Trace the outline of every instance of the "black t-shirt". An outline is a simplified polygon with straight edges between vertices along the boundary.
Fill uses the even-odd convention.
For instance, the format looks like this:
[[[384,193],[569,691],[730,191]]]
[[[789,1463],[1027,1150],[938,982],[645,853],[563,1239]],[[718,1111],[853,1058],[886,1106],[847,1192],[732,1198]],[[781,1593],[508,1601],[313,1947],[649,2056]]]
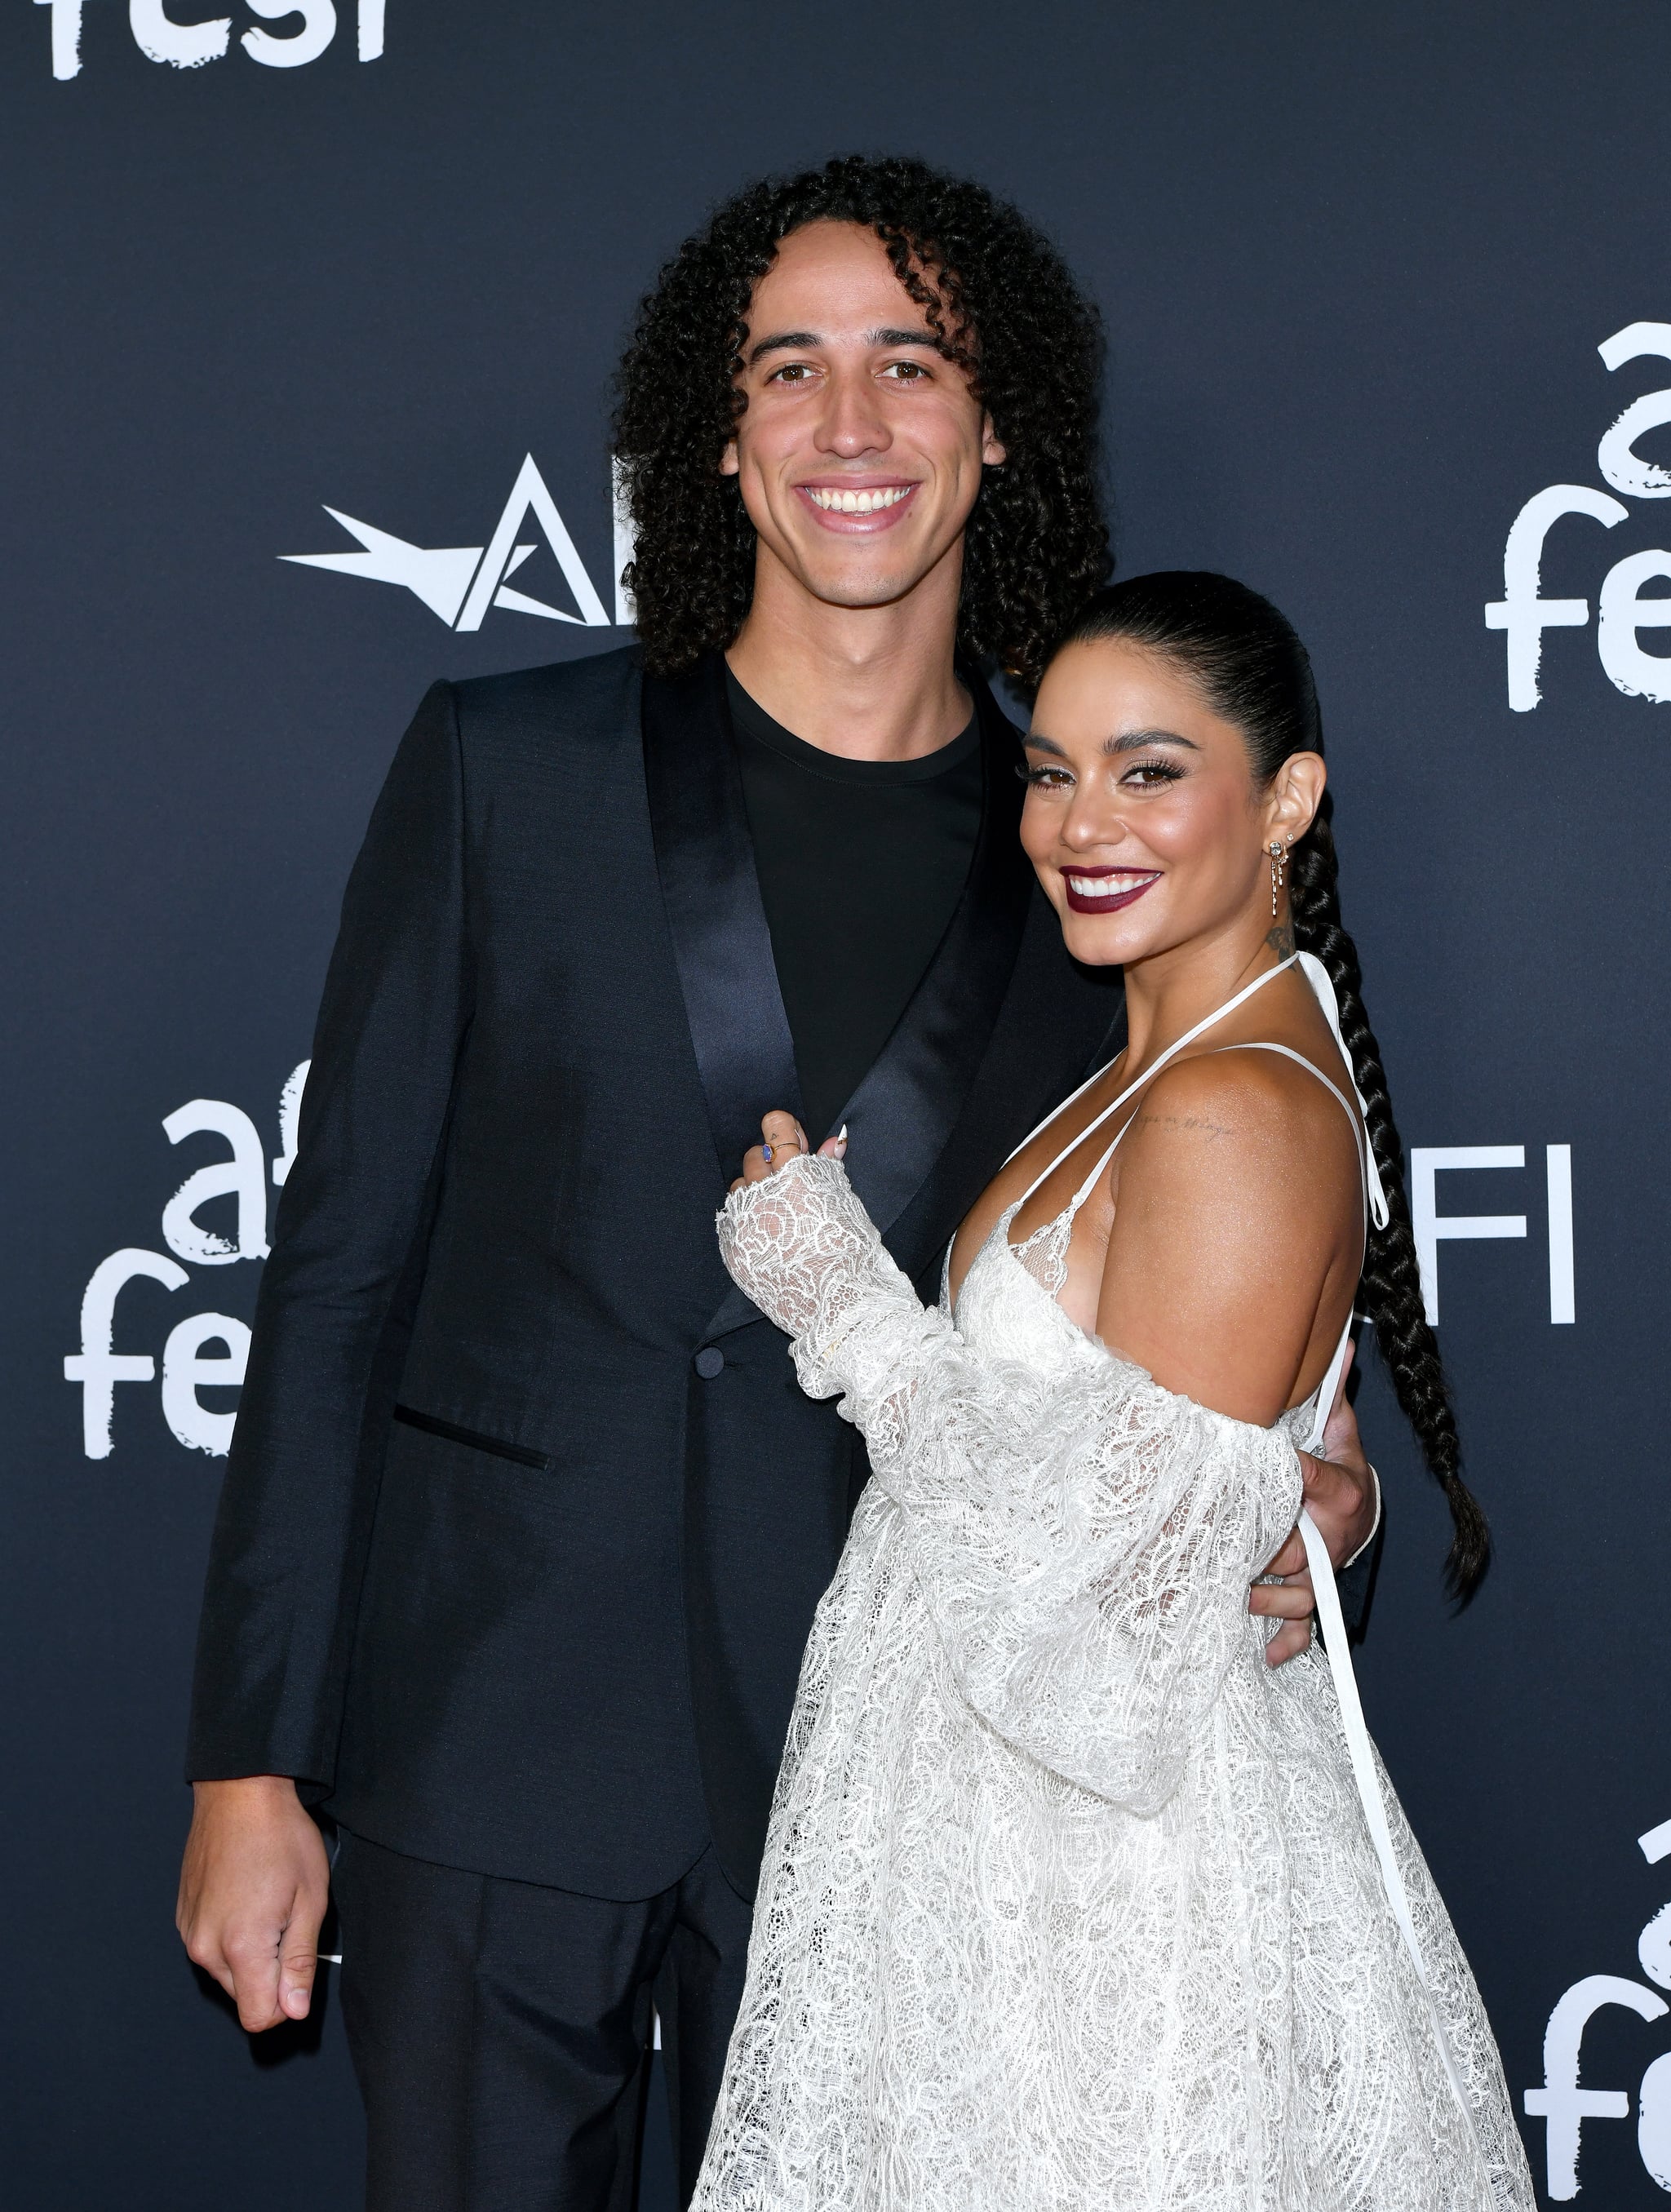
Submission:
[[[764,713],[727,671],[727,686],[761,890],[800,1082],[807,1133],[814,1146],[823,1139],[884,1046],[939,945],[965,884],[980,826],[984,783],[979,730],[975,718],[956,739],[932,755],[905,762],[873,763],[832,755],[797,738]]]

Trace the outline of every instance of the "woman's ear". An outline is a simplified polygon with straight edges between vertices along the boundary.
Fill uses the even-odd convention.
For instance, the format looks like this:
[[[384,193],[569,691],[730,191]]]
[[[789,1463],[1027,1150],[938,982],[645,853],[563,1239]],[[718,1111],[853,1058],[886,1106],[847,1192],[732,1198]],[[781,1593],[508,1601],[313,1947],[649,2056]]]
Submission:
[[[1316,817],[1327,783],[1327,768],[1321,754],[1303,750],[1289,756],[1280,766],[1266,797],[1270,837],[1291,844],[1303,836]]]
[[[1000,466],[1007,460],[1006,448],[997,436],[992,416],[988,413],[983,416],[982,435],[982,463],[987,466]]]
[[[737,476],[739,472],[739,462],[737,441],[734,437],[725,445],[718,471],[723,476]]]

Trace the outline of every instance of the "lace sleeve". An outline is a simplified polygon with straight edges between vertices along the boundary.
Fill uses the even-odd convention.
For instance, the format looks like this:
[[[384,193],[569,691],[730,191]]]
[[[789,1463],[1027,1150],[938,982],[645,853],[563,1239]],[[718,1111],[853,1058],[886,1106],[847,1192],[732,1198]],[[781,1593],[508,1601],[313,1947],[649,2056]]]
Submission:
[[[1302,1496],[1298,1459],[1284,1435],[1231,1419],[1160,1388],[1139,1368],[1113,1355],[1063,1377],[973,1354],[942,1316],[926,1311],[889,1255],[837,1162],[811,1158],[732,1194],[719,1220],[722,1250],[734,1280],[791,1335],[800,1381],[812,1395],[835,1396],[866,1435],[875,1479],[900,1507],[920,1579],[963,1696],[993,1729],[1054,1771],[1140,1814],[1156,1811],[1176,1790],[1185,1758],[1249,1630],[1247,1584],[1295,1522]]]

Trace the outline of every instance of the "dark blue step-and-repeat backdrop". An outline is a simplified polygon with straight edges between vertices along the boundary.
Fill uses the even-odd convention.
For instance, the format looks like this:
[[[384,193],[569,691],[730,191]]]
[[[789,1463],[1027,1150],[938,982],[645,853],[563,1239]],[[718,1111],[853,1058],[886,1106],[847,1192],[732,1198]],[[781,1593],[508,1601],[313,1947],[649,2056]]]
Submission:
[[[357,2196],[360,2128],[331,1994],[308,2030],[253,2048],[189,1970],[171,1930],[184,1709],[201,1565],[341,885],[398,732],[428,682],[610,648],[627,635],[606,430],[608,378],[638,294],[706,205],[750,174],[854,148],[909,149],[987,179],[1050,229],[1103,307],[1111,334],[1109,462],[1122,567],[1219,566],[1273,593],[1312,644],[1325,696],[1347,898],[1405,1134],[1431,1296],[1498,1558],[1480,1601],[1457,1619],[1440,1601],[1443,1510],[1373,1370],[1359,1412],[1389,1488],[1389,1538],[1362,1666],[1370,1716],[1480,1972],[1546,2200],[1647,2208],[1671,2190],[1671,1795],[1665,1361],[1671,661],[1671,263],[1666,251],[1671,11],[1656,5],[1060,4],[585,9],[483,0],[0,0],[4,593],[7,1176],[1,1843],[8,1929],[0,2189],[20,2212],[347,2212]],[[653,2140],[643,2201],[670,2202]]]

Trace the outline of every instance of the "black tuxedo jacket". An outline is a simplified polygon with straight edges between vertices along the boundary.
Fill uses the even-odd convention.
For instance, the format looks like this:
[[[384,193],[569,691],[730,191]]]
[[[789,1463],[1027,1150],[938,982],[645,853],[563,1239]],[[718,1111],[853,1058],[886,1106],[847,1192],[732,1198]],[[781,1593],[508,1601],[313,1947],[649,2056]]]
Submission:
[[[398,751],[349,884],[305,1093],[299,1153],[283,1192],[213,1546],[200,1635],[188,1771],[194,1778],[286,1772],[355,1832],[418,1857],[617,1899],[649,1895],[676,1880],[711,1839],[737,1887],[751,1891],[805,1640],[868,1469],[855,1431],[798,1389],[783,1336],[728,1284],[713,1218],[766,1109],[798,1103],[795,1069],[758,890],[718,657],[676,680],[648,678],[635,650],[431,690]],[[967,888],[935,958],[882,1054],[847,1106],[850,1174],[897,1260],[932,1297],[940,1255],[965,1209],[1026,1129],[1118,1045],[1119,979],[1075,968],[1019,846],[1016,732],[976,684],[986,759],[985,814]]]

